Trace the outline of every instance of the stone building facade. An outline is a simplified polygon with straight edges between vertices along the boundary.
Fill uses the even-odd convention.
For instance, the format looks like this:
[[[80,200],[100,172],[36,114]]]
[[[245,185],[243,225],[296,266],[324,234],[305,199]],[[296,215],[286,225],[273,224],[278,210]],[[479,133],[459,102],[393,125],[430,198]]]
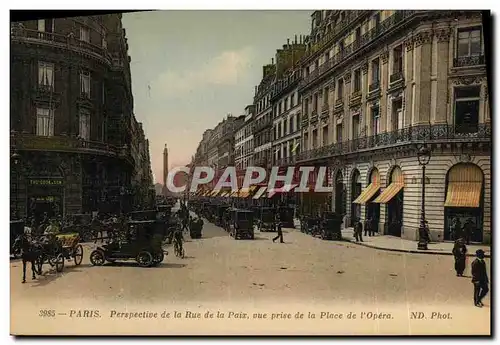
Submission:
[[[474,225],[473,242],[489,242],[491,233],[491,117],[489,107],[481,13],[477,11],[422,11],[418,10],[392,11],[342,11],[315,11],[312,16],[312,29],[307,41],[307,52],[301,62],[303,75],[301,85],[303,121],[303,139],[299,162],[327,165],[333,168],[334,191],[331,208],[345,214],[345,226],[350,226],[353,219],[370,220],[379,233],[416,239],[422,198],[422,174],[416,153],[418,146],[424,145],[431,149],[431,159],[426,168],[425,211],[433,241],[453,240],[452,227],[457,218],[462,224],[470,218]]]
[[[237,170],[241,170],[245,169],[253,164],[253,158],[254,148],[252,128],[253,124],[254,116],[254,105],[250,105],[245,108],[244,120],[241,124],[237,131],[236,129],[234,142],[235,142],[234,148],[235,154],[235,166]]]
[[[12,189],[11,208],[21,217],[43,212],[64,214],[89,212],[101,209],[112,211],[132,208],[130,191],[136,163],[131,151],[134,139],[131,127],[133,116],[133,102],[130,79],[130,61],[125,30],[121,27],[121,13],[100,16],[48,19],[43,19],[11,24],[11,139]]]

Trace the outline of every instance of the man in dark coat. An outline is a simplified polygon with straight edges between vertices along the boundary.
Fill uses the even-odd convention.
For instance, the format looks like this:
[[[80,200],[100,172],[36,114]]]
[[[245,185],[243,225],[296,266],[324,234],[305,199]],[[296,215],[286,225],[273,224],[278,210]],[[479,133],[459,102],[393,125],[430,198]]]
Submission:
[[[477,249],[476,254],[477,258],[472,262],[471,266],[472,282],[474,285],[474,303],[476,307],[483,307],[482,299],[486,296],[489,291],[488,285],[489,283],[486,266],[486,264],[484,260],[485,254],[482,249]]]
[[[278,238],[280,239],[280,243],[284,243],[283,236],[282,228],[281,224],[280,215],[278,211],[275,214],[275,226],[277,229],[278,234],[277,235],[274,239],[273,237],[273,242],[275,242]]]
[[[360,220],[359,219],[355,219],[354,226],[354,236],[356,240],[356,242],[363,242],[362,234],[363,228],[363,226]]]
[[[365,223],[364,236],[367,236],[367,233],[369,237],[374,236],[373,226],[373,222],[370,216],[366,221]]]
[[[474,226],[474,223],[473,223],[471,218],[468,218],[464,224],[462,230],[463,236],[465,240],[467,245],[470,245],[470,241]]]
[[[455,261],[455,265],[456,275],[458,276],[462,276],[466,266],[466,257],[467,249],[463,241],[463,239],[458,239],[460,240],[455,241],[455,244],[452,253],[454,255]]]
[[[462,230],[461,223],[458,217],[455,217],[453,220],[453,232],[454,240],[457,240],[461,238],[462,236]]]

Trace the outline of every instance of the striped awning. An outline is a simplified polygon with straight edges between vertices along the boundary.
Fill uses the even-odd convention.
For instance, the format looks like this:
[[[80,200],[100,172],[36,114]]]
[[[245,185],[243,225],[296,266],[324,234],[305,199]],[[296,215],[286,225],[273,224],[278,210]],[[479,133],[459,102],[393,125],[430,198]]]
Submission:
[[[482,182],[449,182],[448,184],[446,200],[444,204],[445,207],[457,207],[478,208],[480,205],[480,201],[482,186]]]
[[[260,187],[260,188],[253,197],[253,199],[258,199],[262,197],[267,189],[267,187]]]
[[[238,195],[239,198],[245,198],[249,196],[250,194],[250,188],[241,188]]]
[[[231,193],[227,196],[230,197],[237,197],[238,193],[238,190],[237,190],[233,192],[229,192]]]
[[[209,195],[213,197],[214,197],[218,195],[220,191],[221,190],[215,190]]]
[[[382,192],[373,202],[376,203],[387,203],[393,199],[397,194],[404,186],[404,184],[400,182],[393,182],[387,187]]]
[[[377,192],[380,188],[380,186],[376,183],[370,183],[361,193],[353,202],[353,203],[358,204],[365,205]]]
[[[277,193],[283,193],[291,191],[296,187],[299,185],[295,184],[287,184],[282,187],[278,188],[270,189],[268,191],[268,197],[270,198],[276,194]]]

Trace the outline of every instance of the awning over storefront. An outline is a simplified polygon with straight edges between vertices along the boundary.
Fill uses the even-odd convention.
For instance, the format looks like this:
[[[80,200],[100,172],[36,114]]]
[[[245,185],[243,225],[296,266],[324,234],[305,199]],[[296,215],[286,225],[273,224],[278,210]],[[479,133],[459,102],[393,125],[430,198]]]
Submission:
[[[253,199],[258,199],[262,197],[267,189],[267,187],[260,187],[260,188],[253,197]]]
[[[215,190],[209,195],[212,197],[218,196],[216,195],[219,194],[220,190]]]
[[[268,197],[270,198],[276,194],[277,193],[285,193],[291,191],[296,187],[299,185],[295,184],[287,184],[282,187],[278,188],[270,189],[268,191]]]
[[[239,193],[238,197],[241,198],[245,198],[249,196],[250,194],[250,188],[241,188],[239,192]]]
[[[482,186],[482,182],[449,182],[448,185],[446,200],[444,204],[445,207],[459,207],[476,208],[480,206],[480,201]]]
[[[365,205],[377,192],[380,188],[379,184],[375,183],[370,183],[361,193],[353,202],[353,203],[358,204]]]
[[[373,202],[376,203],[387,203],[393,199],[397,194],[404,186],[404,183],[398,182],[393,182],[387,187],[382,192]]]

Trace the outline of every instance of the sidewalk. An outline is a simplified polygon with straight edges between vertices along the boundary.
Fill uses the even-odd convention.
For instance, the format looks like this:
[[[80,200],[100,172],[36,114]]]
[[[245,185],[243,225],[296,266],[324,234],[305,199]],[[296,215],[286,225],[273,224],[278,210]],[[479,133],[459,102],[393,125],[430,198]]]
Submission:
[[[363,242],[356,242],[353,233],[353,228],[348,228],[342,231],[342,237],[343,239],[362,246],[384,250],[391,251],[425,254],[446,255],[452,255],[452,251],[454,244],[451,242],[435,242],[428,244],[428,250],[417,250],[417,241],[406,240],[401,238],[387,235],[382,236],[378,235],[370,237],[368,236],[363,236]],[[468,254],[466,255],[474,257],[477,249],[483,249],[486,257],[491,257],[491,247],[488,245],[481,244],[483,245],[467,245]]]
[[[452,251],[454,244],[451,242],[435,242],[428,244],[428,250],[417,250],[417,241],[406,240],[401,238],[387,235],[378,235],[370,237],[368,236],[363,236],[363,242],[356,242],[353,233],[353,228],[348,228],[342,231],[342,239],[361,246],[388,251],[412,253],[442,255],[452,255]],[[483,245],[467,245],[468,256],[474,257],[477,249],[483,249],[487,258],[491,257],[491,249],[490,245],[481,244]],[[300,231],[300,222],[295,221],[296,229]]]

